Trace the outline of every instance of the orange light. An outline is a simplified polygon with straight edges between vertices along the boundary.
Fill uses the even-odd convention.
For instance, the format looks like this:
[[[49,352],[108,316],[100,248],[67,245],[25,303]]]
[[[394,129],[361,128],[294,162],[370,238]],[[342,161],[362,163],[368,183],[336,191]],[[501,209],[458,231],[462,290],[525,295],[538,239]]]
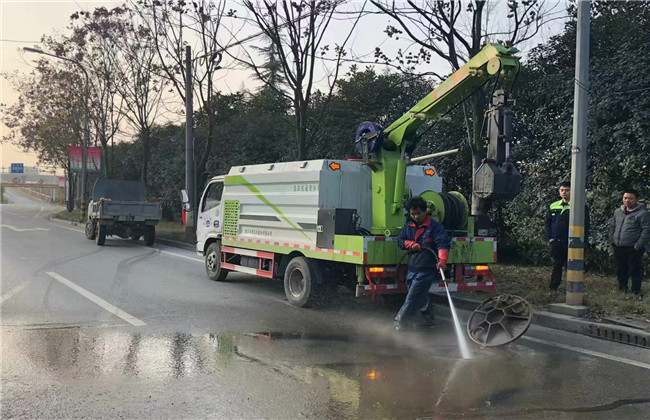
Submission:
[[[329,164],[329,168],[332,170],[339,170],[341,167],[340,163],[332,162]]]
[[[370,267],[369,270],[369,272],[373,273],[377,273],[384,272],[384,267]]]
[[[435,173],[434,169],[430,168],[426,169],[425,169],[424,173],[429,176],[433,176]]]
[[[379,378],[381,374],[373,369],[369,371],[367,375],[370,380],[375,380]]]
[[[476,271],[489,271],[489,266],[487,265],[477,265],[475,268]]]

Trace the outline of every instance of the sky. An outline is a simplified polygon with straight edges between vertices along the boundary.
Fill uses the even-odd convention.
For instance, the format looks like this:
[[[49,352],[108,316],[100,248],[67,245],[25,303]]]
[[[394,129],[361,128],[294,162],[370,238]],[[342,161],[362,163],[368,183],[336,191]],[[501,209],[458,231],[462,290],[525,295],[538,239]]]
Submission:
[[[35,1],[14,1],[0,0],[0,73],[4,74],[16,72],[29,73],[37,58],[28,53],[23,53],[20,49],[25,46],[38,47],[38,42],[43,34],[64,33],[71,14],[80,10],[91,10],[98,6],[115,7],[124,2],[118,1],[57,1],[53,0]],[[390,21],[386,16],[374,15],[363,19],[349,40],[348,45],[354,54],[372,59],[372,50],[379,44],[388,51],[400,48],[406,49],[412,44],[403,37],[402,41],[387,40],[383,30]],[[215,79],[216,87],[223,92],[237,91],[244,86],[250,87],[254,83],[249,73],[244,70],[228,69]],[[37,161],[35,154],[23,152],[10,143],[4,142],[0,145],[2,157],[0,167],[8,168],[12,162],[21,162],[28,166],[36,165]],[[530,47],[545,41],[551,36],[561,31],[563,22],[559,20],[548,25],[530,42],[524,47]],[[17,95],[9,81],[2,75],[0,102],[9,106],[16,101]],[[335,22],[326,42],[332,43],[336,42],[341,43],[351,24],[342,22]],[[494,25],[505,15],[504,2],[496,0],[490,5],[496,10],[490,24]],[[448,73],[449,69],[443,62],[433,60],[431,64],[432,70],[441,73]],[[359,8],[363,3],[359,0],[353,0],[348,7]],[[0,123],[0,137],[7,135],[9,130]],[[557,4],[556,10],[560,11],[565,9],[564,2]],[[238,30],[240,24],[236,22],[229,27],[234,31]],[[245,29],[237,35],[240,37],[253,32]],[[242,8],[233,1],[233,7],[241,11]],[[326,87],[324,76],[320,88]]]

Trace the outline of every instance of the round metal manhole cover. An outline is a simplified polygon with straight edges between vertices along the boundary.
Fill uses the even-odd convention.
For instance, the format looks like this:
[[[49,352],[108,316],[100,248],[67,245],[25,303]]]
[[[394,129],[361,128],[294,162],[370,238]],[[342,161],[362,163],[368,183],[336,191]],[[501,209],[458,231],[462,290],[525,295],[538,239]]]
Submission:
[[[529,327],[532,321],[533,312],[529,303],[524,299],[515,295],[498,295],[490,298],[481,303],[477,309],[473,312],[468,322],[467,327],[468,334],[473,341],[482,346],[489,347],[499,346],[510,343],[523,335]]]

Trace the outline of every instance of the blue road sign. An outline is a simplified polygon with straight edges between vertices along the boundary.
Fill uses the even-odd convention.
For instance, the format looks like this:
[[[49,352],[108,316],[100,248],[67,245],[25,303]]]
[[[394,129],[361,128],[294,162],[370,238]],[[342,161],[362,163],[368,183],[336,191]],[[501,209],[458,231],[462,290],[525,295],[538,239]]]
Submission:
[[[11,163],[11,173],[24,173],[24,164],[22,163]]]

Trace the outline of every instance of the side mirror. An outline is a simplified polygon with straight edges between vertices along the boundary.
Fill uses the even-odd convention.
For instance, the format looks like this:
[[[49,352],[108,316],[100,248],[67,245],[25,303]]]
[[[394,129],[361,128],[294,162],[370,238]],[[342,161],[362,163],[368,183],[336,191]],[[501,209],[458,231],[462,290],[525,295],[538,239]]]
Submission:
[[[188,192],[187,194],[187,190],[181,190],[181,202],[182,208],[186,211],[187,211],[191,210],[191,208]]]

